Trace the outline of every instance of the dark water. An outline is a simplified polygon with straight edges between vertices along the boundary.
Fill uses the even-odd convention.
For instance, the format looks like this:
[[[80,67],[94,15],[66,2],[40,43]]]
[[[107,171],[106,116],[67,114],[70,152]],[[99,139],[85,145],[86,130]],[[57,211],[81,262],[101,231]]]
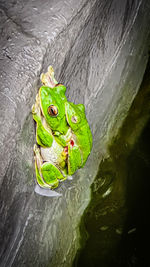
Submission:
[[[124,267],[129,266],[150,267],[150,247],[149,243],[150,237],[150,118],[150,63],[149,61],[138,95],[137,95],[121,130],[116,138],[112,142],[109,148],[110,153],[110,157],[101,162],[97,176],[91,188],[91,201],[83,215],[80,227],[81,235],[81,247],[76,256],[73,266],[79,267],[83,266],[90,267],[111,267],[109,266]]]
[[[150,237],[150,141],[150,121],[149,121],[133,151],[131,153],[127,160],[128,173],[127,174],[126,194],[125,201],[126,199],[127,214],[125,223],[119,246],[118,255],[119,262],[122,263],[118,266],[150,266],[150,259],[149,255],[150,249],[149,243]],[[134,231],[129,232],[130,229],[133,229]]]

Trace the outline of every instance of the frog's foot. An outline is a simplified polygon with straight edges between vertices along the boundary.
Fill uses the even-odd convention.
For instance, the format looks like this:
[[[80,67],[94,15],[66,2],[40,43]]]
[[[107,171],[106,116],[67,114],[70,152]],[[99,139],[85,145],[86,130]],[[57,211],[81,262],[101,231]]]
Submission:
[[[51,185],[46,183],[43,178],[42,172],[41,169],[43,164],[43,160],[40,153],[40,150],[36,144],[34,145],[35,161],[35,165],[36,175],[37,183],[43,188],[54,188],[58,186],[58,181],[56,180],[54,184],[54,180]]]
[[[65,178],[56,166],[49,162],[46,162],[42,165],[41,170],[42,176],[45,183],[51,187],[53,189],[57,187],[58,187],[59,181],[60,180],[64,180]]]
[[[39,185],[44,188],[48,188],[53,189],[57,187],[58,187],[59,181],[60,180],[64,180],[67,178],[65,177],[64,177],[57,167],[55,167],[52,163],[48,162],[44,162],[43,164],[43,160],[40,153],[40,150],[36,144],[34,146],[35,160],[36,178]]]
[[[36,105],[34,103],[32,106],[32,114],[34,115],[38,114],[37,113]]]
[[[56,84],[57,84],[59,83],[55,80],[54,75],[54,71],[52,66],[49,66],[48,68],[48,72],[44,74],[43,72],[40,77],[40,78],[43,84],[52,88],[56,86]]]
[[[35,165],[36,175],[36,179],[39,186],[46,189],[52,189],[57,187],[58,185],[58,181],[56,180],[51,183],[52,184],[48,184],[44,181],[41,171],[41,169],[38,169],[37,162],[35,159]]]

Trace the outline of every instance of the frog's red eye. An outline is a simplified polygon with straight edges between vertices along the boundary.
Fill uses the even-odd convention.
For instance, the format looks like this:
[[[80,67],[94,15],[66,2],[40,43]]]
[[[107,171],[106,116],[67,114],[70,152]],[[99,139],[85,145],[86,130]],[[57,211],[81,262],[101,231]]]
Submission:
[[[58,111],[56,106],[52,105],[51,104],[48,108],[48,114],[53,117],[56,117],[58,115]]]

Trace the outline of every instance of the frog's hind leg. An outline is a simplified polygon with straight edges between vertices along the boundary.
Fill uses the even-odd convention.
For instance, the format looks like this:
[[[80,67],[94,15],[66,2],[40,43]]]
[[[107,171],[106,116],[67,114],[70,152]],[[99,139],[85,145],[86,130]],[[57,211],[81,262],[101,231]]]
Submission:
[[[48,188],[53,189],[57,187],[58,187],[59,181],[60,180],[64,180],[67,178],[65,177],[64,177],[57,167],[50,162],[47,162],[43,163],[43,160],[40,153],[40,150],[37,145],[34,145],[35,161],[36,178],[39,185],[44,188]]]
[[[39,187],[46,188],[52,188],[50,186],[45,183],[41,174],[40,175],[40,171],[37,165],[37,161],[35,159],[35,165],[36,177],[37,183],[41,186]]]
[[[48,184],[52,188],[56,188],[58,186],[59,182],[59,180],[63,180],[65,179],[64,177],[57,167],[55,167],[52,163],[48,162],[46,162],[42,165],[41,170],[41,171],[43,179],[47,185]]]
[[[43,188],[47,188],[52,189],[58,187],[58,185],[59,183],[57,178],[56,177],[50,180],[49,178],[49,183],[46,182],[43,176],[43,174],[45,174],[44,172],[42,175],[42,168],[44,164],[43,165],[43,160],[40,153],[40,150],[36,144],[34,145],[35,161],[35,167],[37,183]]]

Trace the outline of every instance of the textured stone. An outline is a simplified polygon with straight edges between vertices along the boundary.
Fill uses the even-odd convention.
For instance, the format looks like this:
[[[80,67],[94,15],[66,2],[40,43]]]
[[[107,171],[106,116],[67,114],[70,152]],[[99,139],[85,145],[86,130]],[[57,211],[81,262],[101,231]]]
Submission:
[[[1,48],[0,81],[0,143],[1,149],[0,162],[0,245],[1,249],[0,256],[1,266],[63,266],[70,267],[79,244],[78,225],[82,214],[90,199],[90,186],[97,172],[101,157],[106,155],[107,145],[112,136],[114,136],[122,123],[137,92],[143,76],[148,56],[148,46],[150,1],[143,0],[139,1],[120,0],[106,1],[89,1],[81,0],[77,2],[72,0],[63,2],[59,0],[55,1],[7,1],[0,0],[0,27],[1,37],[0,44]],[[35,141],[34,125],[30,111],[40,84],[39,79],[40,73],[46,70],[50,64],[54,67],[57,80],[67,85],[67,98],[76,103],[85,103],[87,117],[93,133],[94,142],[92,152],[84,169],[78,170],[71,181],[67,180],[56,190],[63,195],[58,198],[50,198],[37,195],[34,191],[35,183],[33,152],[33,145]]]

